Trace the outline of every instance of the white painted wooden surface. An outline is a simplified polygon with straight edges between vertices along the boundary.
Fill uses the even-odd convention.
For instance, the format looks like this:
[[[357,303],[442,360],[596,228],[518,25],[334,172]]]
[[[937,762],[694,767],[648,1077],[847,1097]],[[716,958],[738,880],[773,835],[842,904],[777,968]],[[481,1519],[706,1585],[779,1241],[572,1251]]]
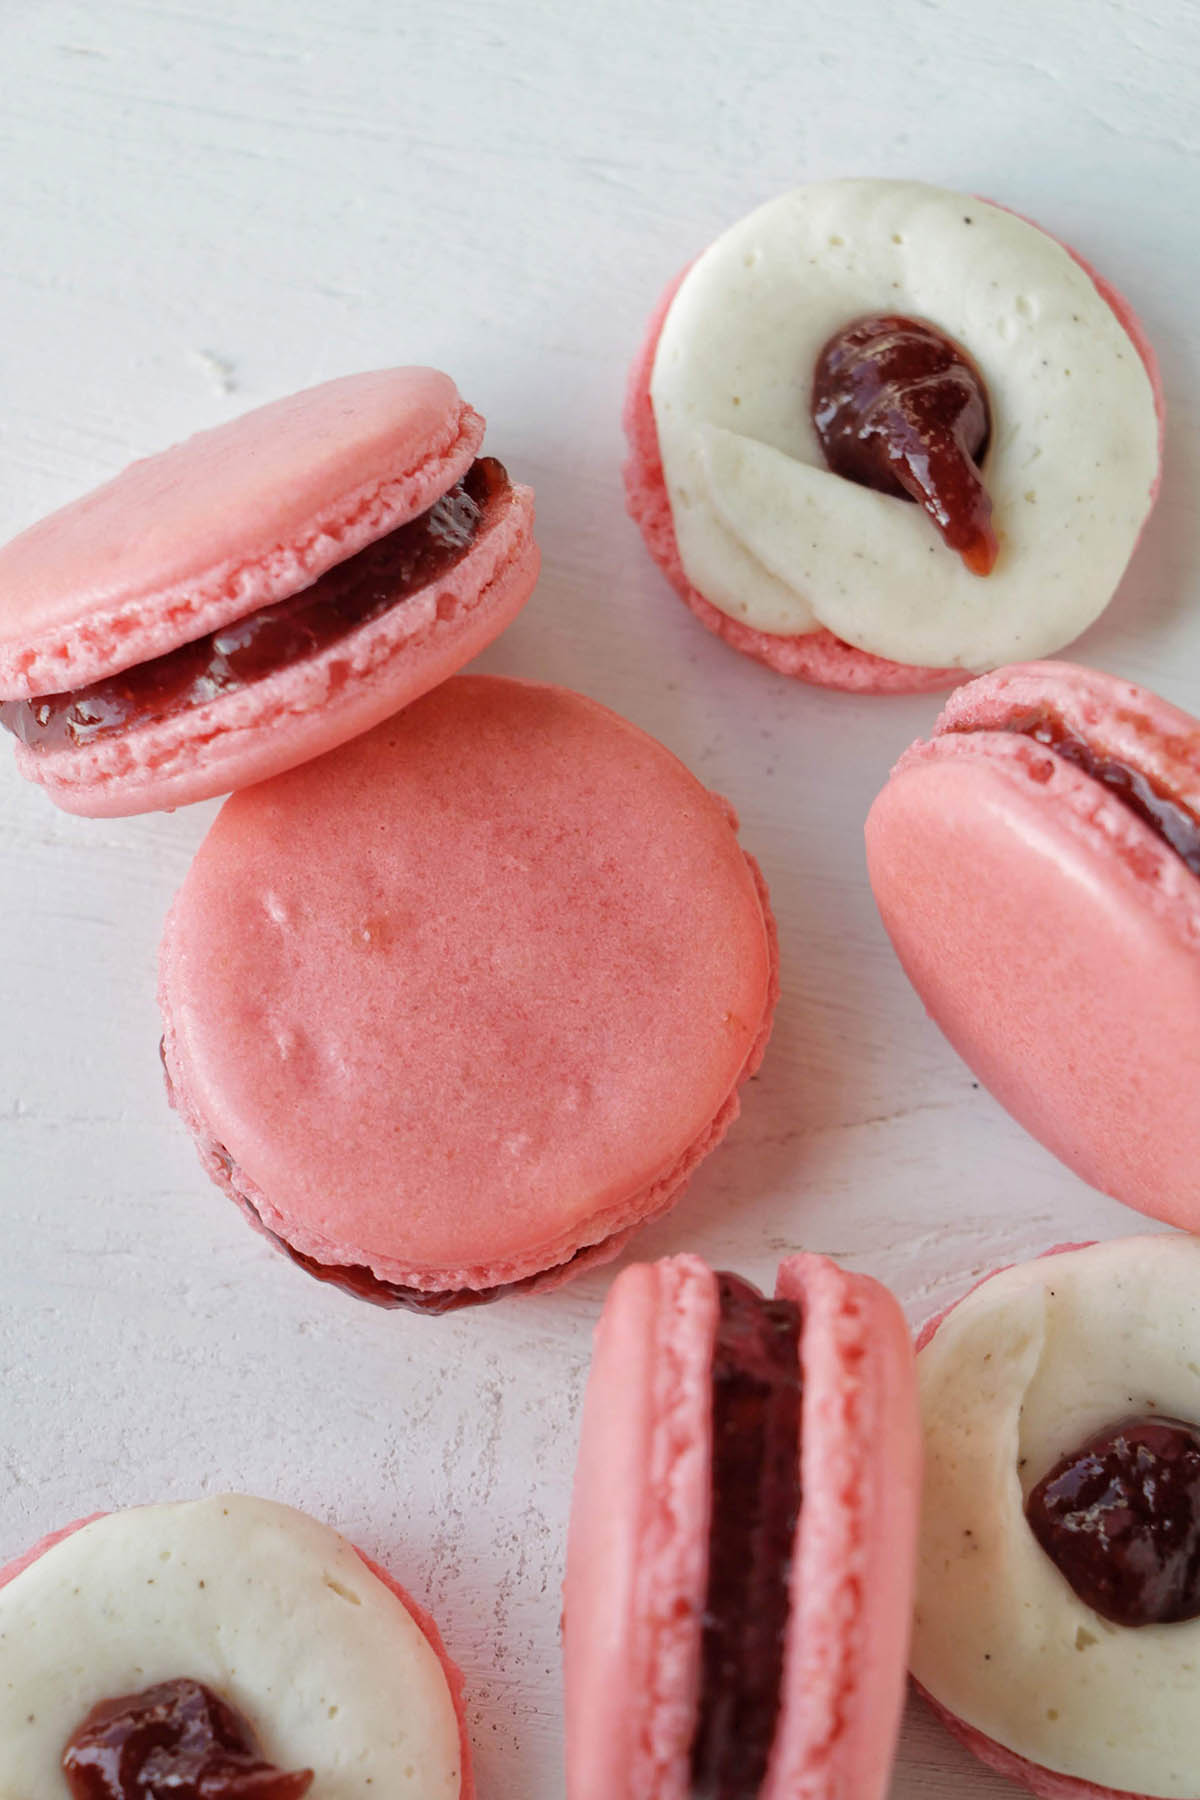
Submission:
[[[624,369],[661,284],[729,220],[799,178],[901,172],[1003,199],[1082,248],[1137,304],[1160,351],[1172,409],[1163,500],[1119,600],[1077,651],[1200,711],[1197,372],[1200,14],[1191,0],[841,0],[836,8],[774,0],[582,0],[381,4],[379,0],[0,0],[0,536],[167,441],[293,388],[349,370],[411,360],[444,365],[490,420],[489,446],[537,488],[545,571],[533,603],[483,666],[575,684],[650,728],[738,806],[781,920],[784,996],[772,1049],[738,1127],[672,1218],[640,1239],[639,1256],[687,1247],[769,1281],[779,1254],[806,1244],[890,1281],[917,1321],[992,1265],[1064,1239],[1134,1230],[1138,1222],[1061,1170],[978,1089],[923,1015],[883,937],[863,875],[861,820],[892,759],[936,715],[937,699],[858,701],[789,684],[725,650],[672,599],[622,512],[618,414]],[[558,1590],[581,1385],[607,1270],[550,1297],[436,1322],[362,1308],[307,1281],[251,1234],[208,1182],[162,1098],[154,988],[158,925],[215,808],[99,825],[60,815],[8,767],[0,779],[0,1556],[84,1511],[232,1486],[284,1497],[334,1521],[429,1600],[467,1673],[482,1800],[561,1796]],[[913,1708],[894,1782],[894,1800],[1008,1793]]]

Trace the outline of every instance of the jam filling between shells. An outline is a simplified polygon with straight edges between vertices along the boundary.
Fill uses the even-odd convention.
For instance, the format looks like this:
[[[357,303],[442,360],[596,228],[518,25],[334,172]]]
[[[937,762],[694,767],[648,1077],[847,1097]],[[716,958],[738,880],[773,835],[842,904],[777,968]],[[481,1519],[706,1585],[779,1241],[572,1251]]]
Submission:
[[[314,1780],[313,1771],[283,1772],[260,1757],[254,1734],[246,1720],[208,1688],[191,1679],[177,1679],[95,1705],[63,1749],[61,1766],[72,1800],[303,1800]]]
[[[1133,766],[1099,752],[1072,731],[1049,708],[1039,708],[1014,717],[999,729],[1031,738],[1105,787],[1182,860],[1191,873],[1200,877],[1200,819],[1187,806],[1155,785],[1150,778]],[[957,729],[969,733],[990,727],[965,726]]]
[[[990,404],[982,375],[963,348],[929,323],[894,314],[858,318],[832,337],[818,356],[814,374],[812,419],[831,471],[862,486],[920,503],[949,548],[958,552],[971,573],[986,577],[997,562],[998,542],[991,521],[992,506],[979,469],[991,438]]]
[[[36,752],[83,747],[203,705],[322,652],[451,571],[465,557],[486,525],[487,515],[510,490],[506,471],[496,459],[482,458],[427,511],[339,563],[298,594],[265,607],[192,642],[79,690],[0,704],[0,723]]]
[[[1145,1417],[1125,1420],[1098,1433],[1061,1460],[1030,1493],[1025,1506],[1029,1525],[1041,1546],[1082,1601],[1111,1623],[1127,1627],[1176,1623],[1200,1617],[1200,1428],[1171,1418]]]
[[[584,1255],[584,1248],[563,1262],[514,1281],[480,1289],[424,1290],[382,1280],[368,1266],[325,1264],[298,1251],[258,1219],[264,1233],[295,1263],[318,1280],[338,1287],[353,1297],[387,1309],[402,1309],[434,1316],[493,1302],[509,1295],[527,1291]]]
[[[765,1777],[781,1702],[792,1554],[801,1501],[801,1435],[800,1307],[789,1300],[766,1300],[752,1285],[731,1274],[718,1274],[719,1314],[712,1371],[712,1500],[708,1578],[702,1634],[700,1701],[691,1754],[691,1800],[756,1800]]]

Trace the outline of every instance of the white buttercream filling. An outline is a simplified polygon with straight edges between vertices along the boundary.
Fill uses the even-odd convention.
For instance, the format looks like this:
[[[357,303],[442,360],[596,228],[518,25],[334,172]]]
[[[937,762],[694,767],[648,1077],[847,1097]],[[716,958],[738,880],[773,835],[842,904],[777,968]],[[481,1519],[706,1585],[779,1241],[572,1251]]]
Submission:
[[[1087,273],[1049,236],[999,207],[907,181],[839,181],[803,187],[760,208],[721,237],[689,271],[669,308],[656,352],[650,392],[682,568],[693,587],[722,612],[763,632],[791,637],[825,627],[855,647],[910,665],[983,669],[1046,655],[1073,639],[1104,609],[1126,565],[1149,507],[1158,467],[1158,426],[1153,388],[1136,348]],[[817,356],[830,337],[860,316],[886,312],[928,320],[967,348],[986,380],[994,428],[983,471],[1001,548],[997,566],[985,579],[971,574],[917,504],[864,488],[829,471],[810,415]]]
[[[95,1520],[43,1555],[0,1591],[0,1800],[70,1800],[60,1761],[65,1743],[96,1703],[181,1677],[200,1681],[244,1715],[267,1759],[283,1770],[314,1769],[310,1800],[457,1800],[461,1787],[458,1723],[442,1666],[406,1608],[336,1532],[299,1512],[264,1500],[226,1496],[194,1502],[137,1508]]]
[[[1107,1622],[1080,1600],[1035,1539],[1024,1517],[1024,1497],[1059,1460],[1101,1430],[1133,1415],[1164,1415],[1200,1423],[1200,1240],[1172,1234],[1102,1244],[1013,1268],[989,1280],[947,1317],[918,1359],[926,1464],[912,1669],[925,1688],[957,1717],[1036,1765],[1105,1787],[1168,1800],[1195,1800],[1200,1778],[1200,1620],[1130,1629]]]

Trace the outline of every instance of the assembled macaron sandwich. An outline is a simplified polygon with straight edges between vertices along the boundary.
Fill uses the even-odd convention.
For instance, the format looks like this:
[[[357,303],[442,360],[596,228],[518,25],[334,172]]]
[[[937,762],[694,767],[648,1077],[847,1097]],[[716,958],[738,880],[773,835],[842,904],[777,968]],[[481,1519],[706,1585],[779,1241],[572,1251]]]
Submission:
[[[920,1446],[912,1346],[900,1308],[886,1289],[819,1256],[798,1254],[781,1263],[774,1300],[687,1255],[625,1269],[613,1285],[597,1331],[568,1536],[564,1621],[567,1796],[575,1800],[884,1800],[904,1695],[919,1487]]]
[[[867,864],[878,907],[901,961],[930,1014],[971,1067],[1021,1123],[1091,1184],[1149,1215],[1194,1231],[1200,1225],[1200,723],[1148,691],[1097,671],[1051,663],[1007,668],[962,688],[951,698],[931,737],[905,752],[871,810],[866,827]]]
[[[366,1299],[435,1312],[558,1282],[616,1254],[634,1227],[668,1209],[739,1112],[738,1091],[762,1058],[778,990],[774,927],[760,873],[738,842],[733,814],[659,744],[600,705],[566,690],[492,677],[459,676],[343,748],[230,798],[201,846],[168,918],[162,949],[163,1056],[171,1093],[215,1181],[305,1269]]]
[[[134,464],[109,483],[40,521],[0,550],[0,722],[16,735],[18,767],[68,811],[101,817],[170,807],[240,788],[330,749],[388,716],[458,669],[504,629],[528,598],[538,571],[530,490],[512,484],[500,462],[479,455],[485,425],[444,374],[425,368],[400,368],[343,377],[275,402]]]
[[[80,1521],[48,1537],[0,1572],[0,1793],[15,1800],[217,1800],[218,1795],[258,1800],[333,1800],[370,1794],[395,1800],[471,1800],[474,1794],[459,1672],[449,1660],[433,1620],[388,1574],[327,1526],[287,1506],[236,1494],[133,1509]]]
[[[1156,496],[1161,455],[1162,395],[1154,357],[1128,304],[1071,251],[1028,221],[992,203],[909,181],[845,180],[809,184],[763,206],[726,232],[668,288],[631,373],[626,410],[628,501],[653,556],[694,613],[732,646],[786,674],[834,687],[877,693],[947,686],[967,673],[1053,652],[1078,635],[1109,602]]]
[[[946,1724],[984,1762],[1050,1800],[1193,1800],[1200,1787],[1200,1241],[1169,1233],[1064,1249],[993,1275],[923,1332],[918,1357],[926,1465],[912,1662],[915,1678]]]

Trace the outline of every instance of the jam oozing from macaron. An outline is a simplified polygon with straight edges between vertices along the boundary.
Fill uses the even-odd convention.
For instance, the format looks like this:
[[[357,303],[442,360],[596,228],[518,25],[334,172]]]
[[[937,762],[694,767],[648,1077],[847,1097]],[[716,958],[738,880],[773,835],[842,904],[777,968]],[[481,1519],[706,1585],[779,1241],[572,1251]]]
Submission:
[[[1124,1627],[1174,1623],[1200,1617],[1200,1429],[1172,1418],[1132,1418],[1098,1433],[1059,1462],[1029,1494],[1025,1512],[1035,1537],[1081,1600],[1107,1620]]]
[[[285,1240],[264,1226],[268,1236],[299,1266],[318,1280],[338,1287],[351,1296],[388,1309],[402,1309],[434,1316],[492,1302],[507,1296],[525,1291],[545,1281],[546,1277],[566,1268],[585,1253],[581,1249],[563,1263],[514,1281],[480,1289],[466,1288],[442,1290],[425,1290],[382,1280],[367,1266],[325,1264],[298,1251]]]
[[[1011,718],[1004,729],[1033,739],[1104,786],[1174,851],[1194,875],[1200,876],[1200,818],[1179,800],[1161,791],[1144,773],[1128,764],[1099,752],[1072,731],[1052,711],[1040,709]]]
[[[496,459],[482,458],[428,510],[326,571],[313,585],[192,642],[83,689],[0,705],[0,722],[34,750],[85,746],[217,699],[323,651],[450,571],[466,556],[509,488],[507,473]]]
[[[708,1579],[703,1625],[699,1708],[691,1755],[691,1800],[756,1800],[766,1771],[780,1707],[792,1553],[801,1499],[800,1474],[801,1373],[799,1356],[800,1308],[793,1301],[765,1299],[752,1285],[729,1273],[717,1274],[720,1307],[712,1374],[712,1500]]]
[[[948,547],[959,553],[970,572],[985,577],[995,565],[999,546],[991,521],[992,506],[979,469],[991,436],[990,405],[981,373],[963,349],[929,323],[895,315],[859,317],[830,339],[816,360],[811,415],[831,471],[847,479],[886,494],[913,499],[924,508]]]
[[[204,1685],[188,1678],[161,1683],[139,1693],[103,1701],[93,1708],[68,1741],[62,1756],[62,1769],[72,1800],[170,1800],[302,1800],[314,1781],[314,1771],[284,1772],[262,1759],[253,1733],[245,1719]]]

